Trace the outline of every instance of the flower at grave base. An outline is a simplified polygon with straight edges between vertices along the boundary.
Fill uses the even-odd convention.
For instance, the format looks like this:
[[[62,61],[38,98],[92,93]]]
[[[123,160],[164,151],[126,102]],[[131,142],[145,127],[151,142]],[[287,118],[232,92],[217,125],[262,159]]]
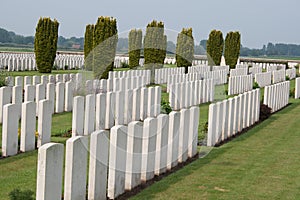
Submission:
[[[36,130],[35,135],[37,138],[39,134]]]

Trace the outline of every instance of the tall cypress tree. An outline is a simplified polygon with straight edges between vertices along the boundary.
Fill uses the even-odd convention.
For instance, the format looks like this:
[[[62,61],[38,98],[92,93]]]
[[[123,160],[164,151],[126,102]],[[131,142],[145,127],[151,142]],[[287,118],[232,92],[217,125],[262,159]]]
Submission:
[[[179,33],[177,37],[176,52],[176,57],[177,67],[185,67],[185,73],[188,73],[188,67],[192,65],[192,62],[194,58],[194,39],[192,33],[192,28],[185,29],[183,28],[181,32],[182,33]]]
[[[224,55],[227,66],[228,65],[232,68],[234,68],[236,66],[238,58],[239,58],[240,52],[241,40],[241,36],[239,32],[230,32],[226,35],[225,44],[225,50]]]
[[[134,29],[129,32],[129,67],[132,69],[138,66],[139,66],[140,54],[142,46],[142,30],[139,29],[139,30]]]
[[[166,55],[167,37],[164,33],[164,26],[163,22],[158,22],[154,20],[152,22],[147,25],[146,32],[144,39],[144,52],[145,64],[145,68],[151,70],[151,83],[155,82],[154,81],[154,73],[155,69],[163,67],[164,62]]]
[[[34,49],[37,67],[39,72],[44,73],[49,73],[53,70],[52,69],[56,56],[57,47],[58,33],[59,24],[57,20],[52,20],[49,18],[40,18],[37,25],[36,30],[34,44]]]
[[[91,71],[93,68],[92,63],[93,65],[93,52],[92,54],[93,47],[93,43],[94,29],[94,25],[89,24],[89,25],[86,26],[85,36],[84,41],[84,51],[85,65],[85,69]]]
[[[220,65],[223,52],[224,45],[224,41],[222,32],[220,31],[214,30],[213,29],[209,35],[209,38],[207,42],[207,51],[208,65],[211,66],[216,65]]]
[[[97,22],[94,27],[93,48],[93,65],[94,77],[100,79],[107,79],[108,77],[108,73],[109,71],[113,71],[114,61],[115,56],[116,52],[118,38],[117,31],[117,24],[116,19],[115,19],[111,17],[104,17],[102,16],[98,18]]]

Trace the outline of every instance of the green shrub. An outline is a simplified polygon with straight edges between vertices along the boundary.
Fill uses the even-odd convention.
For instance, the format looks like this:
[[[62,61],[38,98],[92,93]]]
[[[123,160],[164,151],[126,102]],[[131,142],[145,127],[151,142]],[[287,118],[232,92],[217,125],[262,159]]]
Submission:
[[[139,66],[140,55],[142,47],[142,31],[141,29],[137,30],[136,29],[132,29],[129,34],[128,40],[129,44],[128,48],[129,54],[129,67],[132,69]]]
[[[107,79],[108,77],[109,71],[113,71],[114,64],[114,60],[116,52],[118,38],[117,23],[116,19],[111,17],[106,17],[100,16],[94,26],[92,55],[93,65],[94,78],[99,79]]]
[[[290,77],[288,76],[286,76],[286,81],[290,80]]]
[[[296,97],[295,96],[295,88],[291,89],[293,90],[290,90],[289,96],[292,98]]]
[[[220,31],[214,30],[213,29],[209,35],[209,39],[207,41],[207,52],[208,64],[209,66],[220,65],[223,52],[224,45],[224,41],[222,32]]]
[[[256,82],[254,82],[253,85],[253,89],[255,89],[260,88],[258,83]]]
[[[185,67],[185,73],[188,73],[188,67],[190,67],[194,58],[194,39],[192,33],[192,28],[186,28],[188,29],[183,28],[181,32],[182,33],[179,33],[177,37],[176,52],[176,57],[177,67]]]
[[[58,29],[59,25],[58,21],[54,20],[51,20],[50,18],[40,18],[37,25],[36,30],[34,44],[34,50],[38,71],[41,73],[51,73],[51,71],[53,67],[56,56],[57,45],[58,35]]]
[[[158,22],[154,20],[152,22],[148,24],[146,29],[146,33],[144,37],[144,54],[145,66],[144,64],[145,69],[151,70],[151,75],[150,82],[154,84],[154,80],[155,74],[154,76],[155,69],[158,69],[163,67],[166,55],[167,41],[167,37],[164,33],[164,26],[163,22]]]
[[[240,40],[241,36],[239,32],[230,32],[226,35],[225,42],[225,48],[224,55],[226,63],[226,64],[230,66],[230,68],[234,68],[236,66],[240,53],[240,48],[241,44]]]
[[[6,77],[8,77],[9,76],[7,72],[3,70],[0,70],[0,87],[7,86],[8,82],[7,84]]]
[[[9,194],[10,200],[34,200],[34,197],[33,196],[34,192],[30,190],[26,190],[22,191],[19,189],[16,189],[12,190]]]
[[[129,68],[129,64],[128,64],[125,62],[121,62],[121,67],[124,68]]]
[[[169,114],[172,110],[171,106],[170,106],[169,102],[166,101],[162,99],[161,102],[161,110],[162,108],[161,112],[165,114]]]

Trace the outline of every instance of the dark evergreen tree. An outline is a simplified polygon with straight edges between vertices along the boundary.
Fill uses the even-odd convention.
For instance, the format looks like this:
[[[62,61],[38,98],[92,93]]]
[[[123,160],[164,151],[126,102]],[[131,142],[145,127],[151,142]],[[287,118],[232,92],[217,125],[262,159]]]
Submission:
[[[52,20],[49,18],[40,18],[38,23],[36,29],[34,44],[34,49],[37,67],[39,72],[44,73],[50,73],[52,69],[56,56],[57,46],[58,34],[58,30],[59,24],[56,20]]]
[[[228,65],[232,68],[234,68],[236,65],[240,54],[241,40],[241,36],[239,32],[230,32],[226,35],[225,44],[225,50],[224,55],[227,66]]]
[[[164,62],[166,55],[167,41],[167,37],[164,33],[164,26],[163,22],[158,22],[154,20],[152,22],[147,25],[146,32],[144,39],[144,52],[145,64],[145,68],[151,70],[151,83],[155,82],[154,81],[154,73],[155,69],[163,67]]]
[[[132,69],[138,66],[139,66],[140,54],[142,46],[142,30],[139,29],[139,30],[134,29],[130,31],[129,36],[129,67]]]
[[[85,69],[91,71],[93,68],[93,45],[94,29],[94,25],[90,25],[90,24],[86,26],[86,28],[84,40],[84,51],[85,65]]]
[[[220,65],[223,52],[224,45],[224,41],[222,32],[220,31],[214,30],[209,34],[209,38],[207,41],[207,51],[208,65],[211,66],[216,65]]]
[[[177,38],[176,55],[176,59],[177,67],[185,67],[185,73],[188,73],[188,67],[192,65],[192,62],[194,58],[194,39],[192,33],[192,28],[185,29],[183,28],[181,32],[181,33],[178,34]]]
[[[111,17],[104,17],[102,16],[98,18],[97,22],[94,27],[93,48],[93,65],[94,77],[100,79],[107,79],[109,71],[113,71],[114,61],[115,56],[116,52],[118,38],[117,31],[117,20]]]

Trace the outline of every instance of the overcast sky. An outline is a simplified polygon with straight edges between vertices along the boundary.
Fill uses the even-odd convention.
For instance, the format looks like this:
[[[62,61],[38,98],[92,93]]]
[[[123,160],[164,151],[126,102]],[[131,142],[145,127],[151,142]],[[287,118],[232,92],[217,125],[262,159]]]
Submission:
[[[227,0],[187,0],[183,1],[171,0],[149,0],[145,1],[141,0],[1,0],[0,9],[0,27],[10,30],[23,35],[34,35],[37,21],[42,16],[46,16],[57,19],[60,23],[59,34],[66,37],[76,36],[81,38],[84,34],[86,24],[91,24],[96,22],[98,16],[112,16],[116,18],[118,23],[118,30],[122,37],[126,35],[131,28],[144,28],[148,23],[154,19],[163,21],[166,29],[168,29],[167,33],[174,36],[176,32],[180,32],[183,27],[193,27],[194,39],[198,42],[203,39],[207,39],[209,32],[213,29],[221,30],[225,38],[227,32],[234,30],[240,31],[242,35],[242,45],[253,48],[261,48],[263,44],[270,42],[277,43],[289,43],[300,44],[300,0]]]

